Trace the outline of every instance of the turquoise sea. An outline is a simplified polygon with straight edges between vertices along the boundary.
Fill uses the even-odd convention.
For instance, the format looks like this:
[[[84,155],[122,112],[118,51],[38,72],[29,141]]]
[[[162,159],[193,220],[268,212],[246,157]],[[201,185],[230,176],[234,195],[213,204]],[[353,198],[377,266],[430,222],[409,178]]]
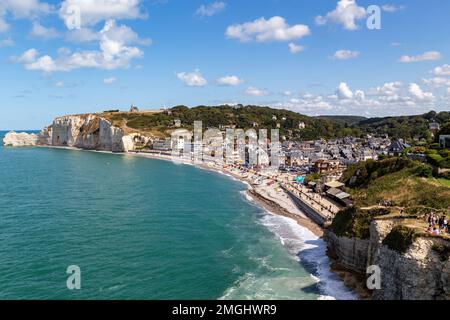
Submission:
[[[341,299],[355,298],[338,278],[329,272],[324,243],[310,232],[289,219],[273,215],[256,206],[245,193],[246,186],[223,175],[186,165],[176,165],[170,162],[128,156],[44,148],[7,148],[0,145],[0,299],[315,299],[326,297]],[[75,264],[81,268],[81,290],[68,290],[66,268]]]

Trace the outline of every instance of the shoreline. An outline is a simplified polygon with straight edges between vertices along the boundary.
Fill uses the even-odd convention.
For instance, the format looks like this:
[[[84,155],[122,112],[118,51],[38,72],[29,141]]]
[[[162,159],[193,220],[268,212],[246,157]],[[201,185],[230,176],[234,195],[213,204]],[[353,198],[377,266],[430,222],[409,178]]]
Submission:
[[[177,164],[181,164],[193,166],[199,169],[209,171],[213,173],[220,174],[246,185],[245,193],[252,199],[250,201],[267,212],[269,214],[275,216],[279,216],[291,219],[294,223],[310,232],[319,239],[323,239],[324,229],[304,214],[300,214],[287,209],[285,204],[275,199],[270,199],[259,190],[257,186],[252,186],[251,181],[225,168],[216,165],[212,163],[206,163],[196,164],[192,161],[188,161],[184,159],[178,159],[175,162],[170,156],[133,152],[120,152],[116,153],[110,151],[90,150],[73,147],[40,145],[36,147],[55,149],[59,149],[73,151],[81,151],[108,154],[115,155],[130,156],[167,161]],[[350,272],[344,272],[328,254],[326,250],[324,253],[326,258],[329,259],[329,271],[337,276],[349,290],[353,291],[359,299],[367,300],[367,293],[355,284],[359,282],[356,276]],[[290,199],[284,190],[280,192]]]

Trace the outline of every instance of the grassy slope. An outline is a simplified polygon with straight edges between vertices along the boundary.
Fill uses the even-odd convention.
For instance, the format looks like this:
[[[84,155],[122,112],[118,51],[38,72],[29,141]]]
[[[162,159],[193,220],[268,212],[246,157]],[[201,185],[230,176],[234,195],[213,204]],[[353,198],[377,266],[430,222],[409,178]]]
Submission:
[[[438,209],[444,209],[450,207],[450,185],[444,186],[438,183],[433,179],[421,178],[414,175],[415,168],[407,168],[397,172],[380,177],[369,183],[368,188],[355,189],[351,191],[354,197],[356,205],[366,207],[376,205],[383,200],[388,200],[401,207],[422,206],[430,207]]]
[[[332,223],[331,228],[338,236],[354,237],[364,239],[368,239],[370,235],[369,228],[371,219],[388,219],[401,218],[401,224],[392,230],[386,239],[386,244],[392,249],[403,253],[418,235],[426,235],[425,230],[427,226],[422,217],[427,212],[433,211],[443,213],[450,205],[450,185],[445,186],[435,178],[425,178],[417,176],[417,168],[423,165],[419,163],[400,158],[393,158],[377,162],[370,161],[365,163],[361,163],[349,168],[344,177],[344,182],[349,186],[347,190],[351,193],[355,202],[355,206],[344,209],[337,214]],[[379,207],[381,200],[389,200],[394,207]],[[440,235],[441,238],[449,239],[447,235]],[[358,179],[351,178],[359,175]]]
[[[450,187],[450,180],[448,179],[440,178],[442,179],[438,179],[438,181],[441,185],[445,186]]]

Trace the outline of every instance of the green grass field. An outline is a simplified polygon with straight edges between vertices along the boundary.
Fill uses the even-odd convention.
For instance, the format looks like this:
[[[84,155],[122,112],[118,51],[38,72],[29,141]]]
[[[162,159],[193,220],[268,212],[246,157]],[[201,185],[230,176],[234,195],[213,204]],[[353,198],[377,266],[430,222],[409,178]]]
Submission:
[[[439,183],[445,186],[450,187],[450,181],[449,179],[441,178],[442,179],[438,179]]]

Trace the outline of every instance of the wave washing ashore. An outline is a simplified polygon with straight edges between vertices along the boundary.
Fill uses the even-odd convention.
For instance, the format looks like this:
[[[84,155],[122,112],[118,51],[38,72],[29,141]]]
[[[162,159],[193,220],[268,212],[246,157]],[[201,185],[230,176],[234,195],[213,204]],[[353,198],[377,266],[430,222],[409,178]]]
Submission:
[[[228,177],[245,185],[248,189],[241,192],[244,199],[248,202],[264,211],[259,218],[259,222],[279,238],[281,244],[298,263],[310,273],[313,283],[311,292],[315,286],[320,293],[317,299],[330,299],[347,300],[358,299],[357,294],[345,286],[343,282],[337,275],[330,271],[330,261],[326,254],[326,243],[321,239],[322,229],[303,214],[285,192],[275,184],[262,183],[258,186],[251,186],[253,180],[238,169],[230,167],[225,167],[214,163],[200,164],[194,164],[190,161],[181,159],[175,159],[166,155],[133,152],[123,153],[112,153],[108,151],[99,151],[87,150],[71,147],[46,146],[42,148],[52,148],[92,152],[126,156],[133,156],[172,162],[176,165],[187,165],[214,172]],[[236,282],[237,283],[226,291],[220,299],[292,299],[292,292],[300,289],[305,284],[296,282],[294,277],[258,277],[251,273],[247,273]],[[259,262],[271,268],[265,259]]]

